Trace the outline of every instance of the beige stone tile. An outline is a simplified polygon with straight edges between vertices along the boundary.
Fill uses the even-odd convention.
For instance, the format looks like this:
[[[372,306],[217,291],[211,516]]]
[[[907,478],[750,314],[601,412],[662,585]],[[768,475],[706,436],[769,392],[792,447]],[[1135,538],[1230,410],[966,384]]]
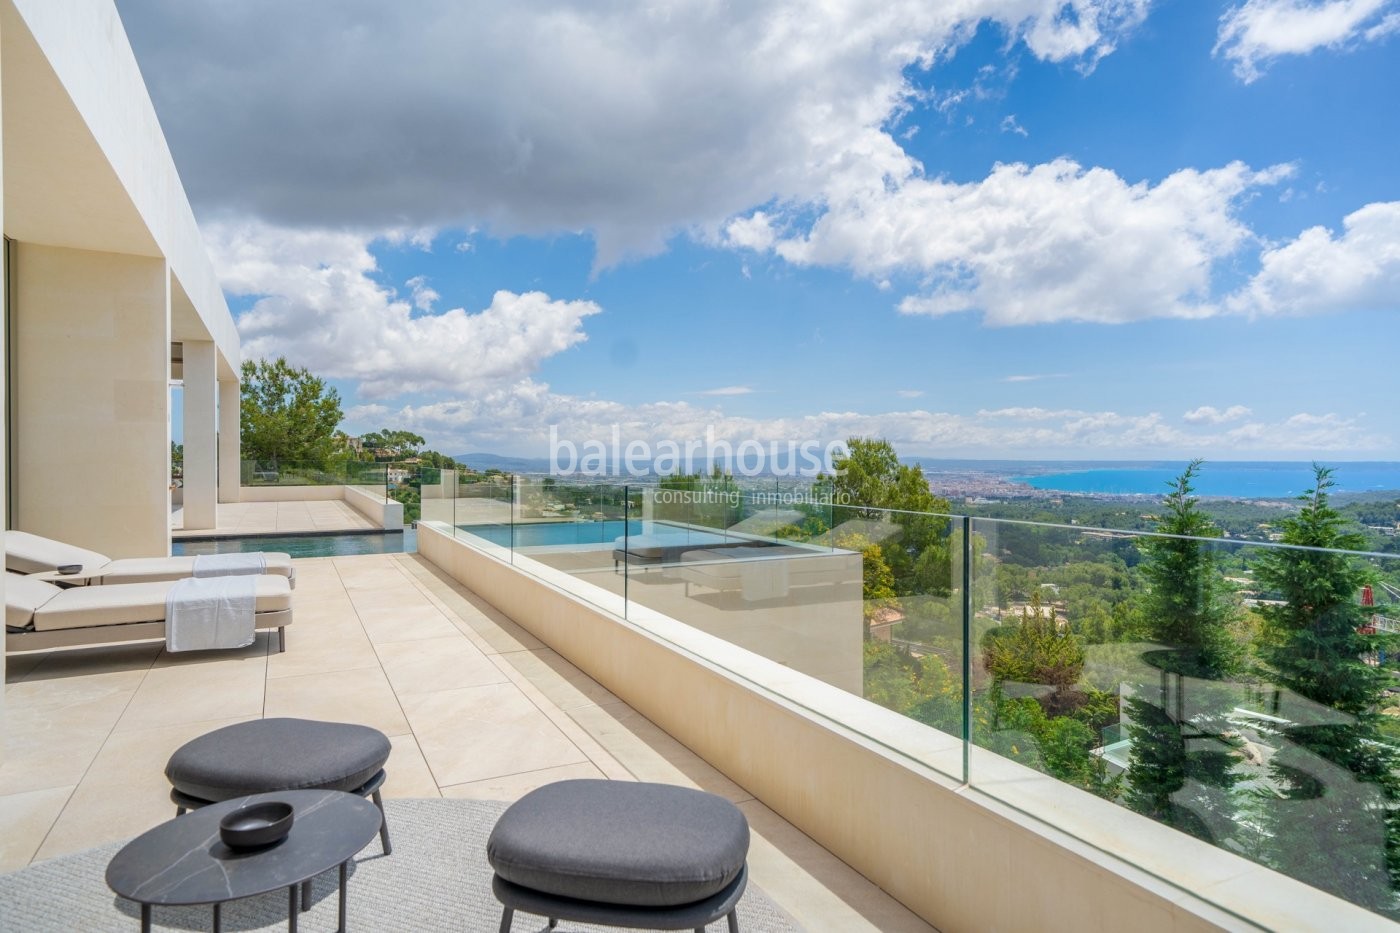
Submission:
[[[266,679],[266,657],[255,655],[238,658],[219,657],[214,651],[172,656],[163,655],[142,682],[116,726],[118,732],[148,729],[160,726],[241,717],[255,717],[262,714]],[[165,657],[173,658],[162,666]]]
[[[382,644],[377,649],[380,662],[396,693],[401,697],[413,694],[507,682],[507,674],[454,629],[450,637]]]
[[[609,754],[637,779],[695,787],[736,802],[752,799],[751,794],[634,710],[624,705],[583,706],[569,711],[568,715]]]
[[[748,820],[752,832],[749,861],[752,879],[810,933],[845,933],[849,931],[883,931],[887,933],[933,933],[933,928],[831,853],[755,799],[737,804]]]
[[[340,671],[375,668],[379,666],[378,655],[362,629],[356,621],[353,626],[316,627],[295,625],[288,630],[288,650],[282,653],[274,652],[267,659],[267,675],[268,679]]]
[[[361,616],[365,631],[376,646],[396,643],[448,638],[460,635],[458,631],[446,615],[434,607],[426,606],[407,609],[397,613],[386,612],[369,617]]]
[[[591,762],[561,766],[443,787],[441,792],[444,797],[464,798],[513,802],[532,790],[557,781],[576,779],[602,779],[606,777]]]
[[[423,753],[440,786],[470,782],[504,775],[586,761],[586,756],[511,684],[497,684],[402,697],[403,705]]]
[[[37,851],[71,795],[73,787],[68,786],[0,796],[0,872],[10,871],[26,866]]]
[[[198,736],[247,718],[235,718],[194,723],[185,723],[135,731],[113,733],[74,792],[35,857],[43,859],[118,840],[130,838],[174,816],[175,809],[169,798],[169,785],[162,772],[171,754],[186,742]]]
[[[394,798],[428,798],[440,796],[439,789],[413,734],[390,736],[392,751],[386,769],[387,776],[383,789],[383,796]]]
[[[23,682],[7,686],[3,753],[0,757],[0,792],[5,794],[78,784],[145,677],[144,671],[120,671],[102,674]]]
[[[50,652],[37,656],[41,659],[25,679],[30,680],[82,677],[118,672],[143,672],[149,669],[164,647],[158,642],[103,646]]]
[[[513,682],[527,682],[539,691],[547,701],[562,711],[588,705],[603,705],[622,702],[619,698],[551,649],[538,649],[531,651],[514,652],[501,656],[497,661]]]
[[[399,735],[411,731],[395,696],[381,669],[377,668],[275,678],[267,681],[264,715],[268,717],[289,717],[363,724],[379,730],[388,735]]]

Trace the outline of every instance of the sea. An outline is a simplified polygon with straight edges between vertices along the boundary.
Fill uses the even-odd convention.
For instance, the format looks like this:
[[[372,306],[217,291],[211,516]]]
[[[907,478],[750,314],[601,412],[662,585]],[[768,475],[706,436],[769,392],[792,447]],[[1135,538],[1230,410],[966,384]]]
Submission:
[[[1035,470],[1010,478],[1042,490],[1084,494],[1126,494],[1161,495],[1168,491],[1168,485],[1187,465],[1183,463],[1116,464],[1099,466],[1075,464],[1073,468],[1055,470],[1051,464],[1037,464]],[[1197,495],[1216,497],[1281,499],[1295,497],[1313,488],[1312,464],[1295,462],[1206,462],[1193,485]],[[1400,491],[1400,463],[1395,462],[1333,463],[1334,493],[1358,493]]]

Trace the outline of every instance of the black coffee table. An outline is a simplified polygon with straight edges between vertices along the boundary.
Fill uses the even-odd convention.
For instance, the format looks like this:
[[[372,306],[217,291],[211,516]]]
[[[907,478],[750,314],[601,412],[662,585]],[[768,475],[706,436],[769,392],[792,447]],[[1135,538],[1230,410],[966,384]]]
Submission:
[[[297,931],[300,886],[323,872],[339,865],[339,932],[345,931],[347,869],[349,861],[379,833],[381,812],[362,797],[338,791],[296,790],[241,797],[206,806],[157,826],[126,845],[109,863],[105,880],[116,894],[141,904],[141,931],[150,931],[152,906],[213,905],[213,931],[220,931],[222,903],[284,888],[288,889],[288,930]],[[220,840],[219,821],[229,812],[250,804],[274,800],[286,802],[294,808],[294,823],[288,838],[270,847],[252,850],[230,849]]]

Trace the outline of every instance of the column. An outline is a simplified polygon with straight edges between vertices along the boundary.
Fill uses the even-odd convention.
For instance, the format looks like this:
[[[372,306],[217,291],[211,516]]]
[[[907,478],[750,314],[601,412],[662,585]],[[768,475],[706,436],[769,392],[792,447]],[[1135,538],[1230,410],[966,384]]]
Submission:
[[[185,529],[214,529],[217,525],[217,405],[218,395],[215,346],[213,341],[183,341],[184,407],[183,419],[184,459],[183,515]]]
[[[240,383],[235,379],[223,379],[218,382],[219,413],[218,423],[218,501],[222,503],[235,503],[241,500],[241,400]]]
[[[9,440],[12,457],[12,527],[83,546],[116,557],[168,555],[169,551],[169,338],[170,290],[166,262],[159,258],[19,243],[15,246],[11,314],[12,417]]]

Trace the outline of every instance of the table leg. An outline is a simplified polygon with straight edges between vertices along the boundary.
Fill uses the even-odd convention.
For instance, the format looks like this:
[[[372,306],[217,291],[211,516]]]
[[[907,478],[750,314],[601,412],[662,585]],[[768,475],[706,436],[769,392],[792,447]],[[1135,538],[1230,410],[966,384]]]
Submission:
[[[312,879],[308,879],[302,883],[301,896],[301,908],[302,912],[309,911],[312,903]]]
[[[289,887],[289,902],[288,929],[289,933],[296,933],[298,926],[298,884],[294,884]]]
[[[152,905],[145,903],[141,903],[141,929],[142,933],[150,933],[152,920]]]
[[[221,933],[222,928],[221,917],[221,904],[216,902],[213,906],[212,929],[213,933]]]
[[[347,917],[347,890],[348,876],[347,871],[349,862],[348,860],[339,866],[339,920],[337,933],[346,933]]]

